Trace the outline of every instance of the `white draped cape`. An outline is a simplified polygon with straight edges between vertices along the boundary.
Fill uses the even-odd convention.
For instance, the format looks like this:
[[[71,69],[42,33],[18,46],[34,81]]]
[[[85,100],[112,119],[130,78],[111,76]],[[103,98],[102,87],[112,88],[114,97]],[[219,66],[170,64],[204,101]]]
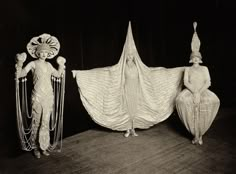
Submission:
[[[135,55],[135,60],[138,71],[139,81],[139,85],[138,102],[136,114],[133,118],[133,128],[146,129],[158,123],[167,119],[172,113],[174,109],[176,97],[182,88],[182,82],[184,67],[174,68],[169,68],[159,67],[155,68],[146,66],[141,60],[138,53],[134,42],[130,22],[129,25],[126,39],[120,59],[118,63],[112,66],[87,70],[72,70],[73,75],[76,79],[81,99],[84,106],[91,118],[98,124],[109,129],[121,131],[127,130],[130,126],[130,117],[125,99],[124,86],[125,81],[124,72],[127,54],[131,53]]]

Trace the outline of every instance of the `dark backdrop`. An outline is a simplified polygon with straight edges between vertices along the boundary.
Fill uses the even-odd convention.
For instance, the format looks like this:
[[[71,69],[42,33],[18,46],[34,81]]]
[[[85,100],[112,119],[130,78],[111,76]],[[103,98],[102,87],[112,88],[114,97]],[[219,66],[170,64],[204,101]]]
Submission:
[[[133,33],[136,45],[143,62],[148,66],[156,67],[161,66],[169,68],[188,65],[189,57],[191,50],[190,44],[193,32],[192,22],[197,21],[198,25],[197,31],[201,41],[201,51],[203,58],[204,65],[208,66],[212,80],[212,86],[209,88],[218,95],[221,101],[221,107],[233,107],[236,103],[236,94],[235,90],[236,84],[236,69],[233,63],[235,58],[236,21],[234,15],[236,8],[234,4],[222,0],[194,1],[188,0],[184,1],[170,0],[143,1],[127,0],[94,0],[74,1],[42,0],[38,1],[28,0],[9,0],[1,2],[0,23],[0,51],[1,96],[0,105],[0,134],[1,144],[7,147],[10,152],[19,149],[16,126],[14,68],[16,53],[22,52],[26,52],[26,45],[32,37],[39,35],[43,33],[48,33],[57,37],[61,43],[61,47],[59,55],[67,59],[66,66],[67,68],[65,100],[64,125],[64,137],[72,135],[86,130],[96,126],[90,118],[80,101],[79,95],[75,81],[72,77],[71,70],[76,69],[88,69],[113,65],[117,63],[120,57],[125,39],[129,19],[132,23]],[[34,59],[28,57],[26,63]],[[56,66],[54,59],[49,61]]]

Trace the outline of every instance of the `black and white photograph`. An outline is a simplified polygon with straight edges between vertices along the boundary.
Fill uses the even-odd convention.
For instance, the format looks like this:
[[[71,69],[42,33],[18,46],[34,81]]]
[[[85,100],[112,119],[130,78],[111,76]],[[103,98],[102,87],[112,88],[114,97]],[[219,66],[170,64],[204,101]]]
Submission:
[[[0,48],[1,52],[0,57],[1,92],[0,107],[0,174],[194,174],[236,174],[236,65],[236,2],[219,0],[185,0],[181,1],[173,0],[140,1],[130,0],[80,0],[76,1],[56,0],[9,0],[0,2],[0,29],[1,37]]]

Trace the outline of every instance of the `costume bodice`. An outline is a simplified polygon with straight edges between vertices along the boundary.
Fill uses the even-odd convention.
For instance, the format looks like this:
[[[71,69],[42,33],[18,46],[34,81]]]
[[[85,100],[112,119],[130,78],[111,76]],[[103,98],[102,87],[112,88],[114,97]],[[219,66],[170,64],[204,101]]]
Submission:
[[[138,72],[137,68],[135,64],[134,64],[131,66],[126,65],[125,70],[125,78],[130,80],[133,79],[131,80],[138,79]]]
[[[209,77],[208,71],[206,71],[206,68],[201,66],[200,66],[196,68],[194,67],[190,67],[188,73],[188,75],[189,83],[196,87],[196,89],[199,89],[200,90],[205,83],[205,82],[210,80]]]
[[[35,66],[35,67],[33,71],[33,76],[34,92],[35,92],[42,95],[47,95],[51,94],[53,90],[51,82],[51,76],[53,72],[53,70],[51,64],[47,62],[44,62],[37,60],[35,62],[34,60]]]

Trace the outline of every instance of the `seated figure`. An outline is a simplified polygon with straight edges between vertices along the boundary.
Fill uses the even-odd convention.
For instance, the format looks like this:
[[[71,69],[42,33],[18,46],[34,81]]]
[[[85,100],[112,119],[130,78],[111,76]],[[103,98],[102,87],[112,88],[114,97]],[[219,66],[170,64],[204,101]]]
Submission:
[[[124,137],[128,137],[129,135],[136,136],[135,128],[146,129],[154,125],[167,119],[172,113],[175,107],[175,101],[177,94],[182,90],[182,80],[184,68],[182,67],[176,68],[152,67],[147,67],[141,60],[137,51],[134,41],[131,28],[131,24],[129,23],[126,39],[119,62],[115,65],[109,67],[97,68],[89,70],[73,70],[72,72],[76,80],[81,99],[84,106],[90,116],[97,124],[110,129],[120,131],[125,131]]]
[[[194,137],[192,141],[193,144],[198,144],[202,145],[203,143],[202,137],[210,127],[217,114],[220,104],[218,97],[212,92],[208,89],[211,84],[210,75],[207,67],[199,64],[202,63],[202,57],[199,51],[200,47],[200,41],[197,34],[196,29],[198,23],[194,22],[194,32],[191,45],[192,51],[190,58],[190,62],[194,65],[185,68],[184,75],[184,85],[186,88],[180,93],[176,99],[176,105],[178,114],[181,120],[187,129]]]

